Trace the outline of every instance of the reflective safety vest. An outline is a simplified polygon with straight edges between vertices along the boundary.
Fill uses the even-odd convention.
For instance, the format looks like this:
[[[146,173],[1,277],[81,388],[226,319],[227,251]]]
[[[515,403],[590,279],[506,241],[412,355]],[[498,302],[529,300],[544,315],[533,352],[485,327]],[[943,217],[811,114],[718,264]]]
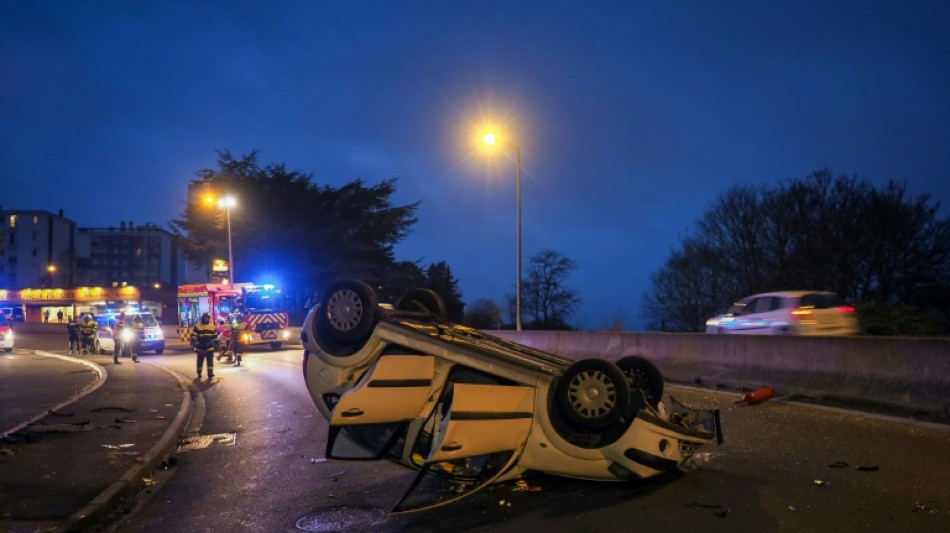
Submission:
[[[213,347],[214,341],[218,334],[214,325],[210,323],[206,324],[199,322],[193,327],[192,336],[196,342],[196,347],[202,349],[208,349]]]
[[[94,337],[97,329],[97,325],[95,321],[91,320],[85,320],[80,325],[80,330],[83,336],[88,337]]]

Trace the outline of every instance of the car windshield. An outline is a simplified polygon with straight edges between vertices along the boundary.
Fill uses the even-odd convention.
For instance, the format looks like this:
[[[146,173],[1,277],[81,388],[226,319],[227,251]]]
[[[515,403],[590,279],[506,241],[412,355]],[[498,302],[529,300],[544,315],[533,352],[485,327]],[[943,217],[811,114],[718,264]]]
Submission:
[[[279,295],[269,292],[261,292],[245,294],[244,303],[246,309],[260,311],[266,310],[271,311],[279,311],[283,309],[282,300]]]
[[[142,322],[144,326],[148,327],[153,326],[158,326],[157,321],[154,316],[149,313],[134,315],[131,321],[134,321],[135,317],[140,317]]]

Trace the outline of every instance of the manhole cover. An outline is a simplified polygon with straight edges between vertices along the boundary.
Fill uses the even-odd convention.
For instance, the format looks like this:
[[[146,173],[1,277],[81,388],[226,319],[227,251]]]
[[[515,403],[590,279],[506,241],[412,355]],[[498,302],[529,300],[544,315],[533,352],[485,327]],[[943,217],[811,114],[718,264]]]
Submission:
[[[386,512],[380,509],[371,507],[358,507],[341,506],[324,509],[299,518],[295,525],[298,530],[310,532],[335,533],[366,531],[367,527],[375,525],[386,516]]]

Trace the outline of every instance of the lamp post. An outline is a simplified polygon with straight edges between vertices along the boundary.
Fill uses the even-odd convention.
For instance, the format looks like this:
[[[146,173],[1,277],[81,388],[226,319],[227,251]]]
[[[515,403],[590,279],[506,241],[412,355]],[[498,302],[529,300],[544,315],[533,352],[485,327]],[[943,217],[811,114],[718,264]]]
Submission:
[[[232,244],[230,210],[236,205],[236,200],[231,195],[227,195],[219,200],[218,205],[226,210],[227,235],[228,241],[228,260],[229,284],[233,286],[234,284],[234,268]]]
[[[516,331],[522,331],[521,310],[521,224],[521,181],[520,177],[521,171],[521,163],[520,148],[510,143],[504,141],[500,141],[501,144],[514,150],[516,154],[516,260]],[[485,144],[491,146],[499,142],[494,133],[489,132],[484,134],[483,141]]]

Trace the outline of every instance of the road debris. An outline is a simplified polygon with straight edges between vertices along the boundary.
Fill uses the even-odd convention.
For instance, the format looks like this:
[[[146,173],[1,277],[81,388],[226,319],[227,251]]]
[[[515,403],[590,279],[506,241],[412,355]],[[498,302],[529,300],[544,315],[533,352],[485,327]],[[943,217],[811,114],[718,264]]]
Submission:
[[[837,461],[837,462],[827,465],[831,468],[845,468],[849,466],[850,465],[846,462],[842,461]]]
[[[88,431],[94,429],[90,425],[90,421],[84,421],[68,424],[47,424],[41,423],[28,425],[25,429],[26,432],[33,433],[66,433]]]
[[[862,471],[878,471],[879,469],[878,465],[858,465],[855,470]]]
[[[820,479],[816,479],[813,481],[814,485],[821,487],[825,486],[829,484],[828,482]]]
[[[744,403],[748,405],[756,405],[764,402],[770,399],[774,396],[774,390],[767,386],[744,394],[740,400],[735,403]]]
[[[721,518],[725,518],[730,511],[730,509],[725,506],[721,504],[712,503],[696,502],[692,502],[684,506],[689,507],[695,507],[707,509],[714,509],[713,513],[716,517]]]

